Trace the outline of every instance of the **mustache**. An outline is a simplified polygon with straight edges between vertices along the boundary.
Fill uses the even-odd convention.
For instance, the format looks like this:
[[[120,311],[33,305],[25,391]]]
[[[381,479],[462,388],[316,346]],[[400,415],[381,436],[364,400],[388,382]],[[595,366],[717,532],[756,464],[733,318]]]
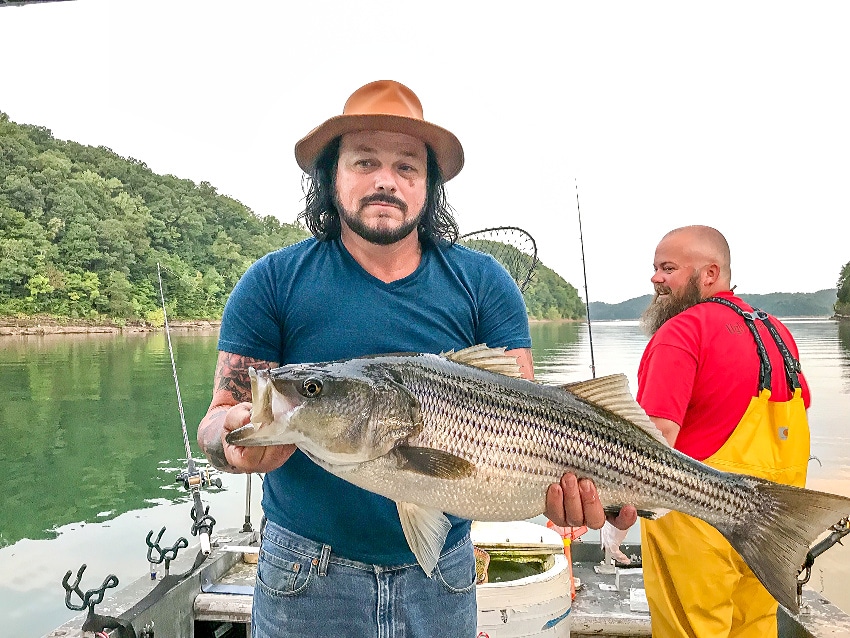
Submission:
[[[405,202],[394,196],[384,193],[374,193],[374,194],[361,198],[360,203],[360,208],[361,210],[371,203],[385,203],[395,206],[405,213],[406,213],[408,208]]]
[[[662,284],[658,284],[654,286],[656,296],[661,295],[666,295],[672,293],[672,289],[669,287]]]

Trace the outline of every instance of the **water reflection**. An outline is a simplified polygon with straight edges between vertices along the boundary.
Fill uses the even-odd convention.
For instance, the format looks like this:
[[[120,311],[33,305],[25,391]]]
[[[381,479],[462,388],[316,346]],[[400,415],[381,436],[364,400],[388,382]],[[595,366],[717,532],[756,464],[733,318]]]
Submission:
[[[59,335],[40,337],[4,338],[0,344],[0,379],[6,400],[0,404],[0,421],[5,439],[0,454],[4,469],[0,481],[5,506],[0,513],[0,548],[23,539],[53,539],[62,526],[81,521],[103,521],[152,504],[158,499],[177,500],[183,495],[173,478],[185,457],[170,360],[164,334],[143,335]],[[813,463],[810,475],[812,481],[850,481],[850,438],[844,424],[850,408],[850,324],[823,320],[788,320],[788,326],[799,345],[803,367],[812,388],[813,400],[810,412],[812,451],[822,464]],[[543,322],[532,324],[533,350],[537,378],[544,382],[564,383],[592,377],[587,324],[570,322]],[[208,406],[216,354],[216,334],[173,333],[173,343],[190,442],[195,457],[202,458],[194,442],[195,427]],[[627,374],[634,392],[637,366],[647,340],[636,322],[597,322],[593,324],[594,356],[597,376],[619,372]]]
[[[808,488],[850,496],[850,434],[846,428],[847,416],[850,412],[850,322],[839,323],[825,319],[790,319],[784,321],[798,344],[802,366],[812,392],[812,404],[808,412],[811,434],[811,452],[816,459],[810,463],[807,482]],[[532,326],[533,350],[537,377],[541,382],[564,383],[590,378],[590,342],[585,324],[576,324],[575,339],[566,343],[553,345],[549,335],[556,327]],[[621,372],[628,376],[633,393],[637,390],[636,374],[641,355],[648,339],[641,333],[638,322],[594,322],[592,331],[597,376]],[[845,585],[850,575],[850,545],[834,546],[815,562],[810,585],[844,610],[850,610],[850,592]],[[640,537],[636,527],[630,530],[626,540],[636,541]],[[591,532],[584,538],[593,543],[598,539],[598,533]]]
[[[816,488],[850,495],[850,436],[845,425],[850,409],[850,322],[839,323],[828,319],[786,319],[785,323],[797,342],[803,369],[812,391],[812,404],[809,411],[813,455],[819,459],[810,465],[809,484]],[[586,324],[553,324],[541,323],[532,325],[533,351],[537,379],[547,383],[567,383],[592,377],[590,343]],[[648,339],[642,332],[637,321],[594,322],[592,332],[596,377],[620,372],[627,376],[633,393],[637,391],[637,368]]]
[[[841,351],[843,363],[843,375],[845,382],[844,391],[850,394],[850,321],[842,321],[838,326],[838,337],[841,347]]]
[[[5,399],[0,405],[0,427],[4,437],[0,457],[4,470],[0,477],[4,506],[0,512],[0,611],[12,636],[40,636],[71,616],[62,603],[61,575],[87,561],[91,574],[117,573],[123,587],[146,570],[144,538],[148,531],[168,526],[167,539],[189,534],[188,497],[174,478],[186,461],[168,349],[164,334],[146,335],[64,335],[0,339],[0,377]],[[798,343],[804,370],[812,388],[813,402],[809,414],[812,432],[812,452],[821,461],[810,466],[808,487],[850,495],[850,438],[845,427],[850,408],[850,324],[821,320],[794,320],[786,322]],[[592,377],[589,341],[586,323],[552,322],[531,325],[536,376],[543,382],[564,383]],[[216,353],[216,334],[174,333],[172,337],[192,454],[202,458],[194,442],[196,426],[209,404]],[[625,372],[634,392],[638,362],[647,340],[636,322],[594,322],[592,331],[597,376]],[[843,585],[850,576],[850,547],[834,547],[816,562],[812,584],[845,609],[850,609],[850,591]],[[204,493],[221,528],[241,526],[244,514],[244,477],[224,476],[225,490]],[[254,522],[259,518],[259,482],[254,483]]]
[[[64,335],[4,339],[0,353],[0,382],[7,396],[0,408],[4,444],[0,450],[4,471],[0,476],[4,505],[0,514],[0,546],[12,544],[23,538],[38,539],[55,538],[58,529],[73,522],[107,520],[125,512],[149,506],[158,499],[176,500],[182,496],[174,480],[176,469],[185,465],[185,452],[169,355],[163,333],[142,336]],[[208,406],[216,352],[215,339],[174,334],[173,342],[190,441],[194,439],[195,427]]]

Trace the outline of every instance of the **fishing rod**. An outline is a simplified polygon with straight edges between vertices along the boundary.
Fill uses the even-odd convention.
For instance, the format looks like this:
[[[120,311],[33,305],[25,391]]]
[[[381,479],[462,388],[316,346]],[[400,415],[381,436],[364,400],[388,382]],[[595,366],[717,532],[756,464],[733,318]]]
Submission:
[[[587,324],[589,339],[591,362],[592,377],[596,378],[596,372],[593,345],[592,337],[591,316],[589,306],[589,301],[587,281],[585,256],[583,238],[580,209],[577,179],[575,181],[579,229],[581,249],[583,272],[585,295],[585,300],[587,319]]]
[[[828,536],[810,548],[806,556],[804,563],[798,572],[797,585],[797,595],[798,605],[802,605],[802,599],[803,587],[810,580],[812,567],[816,558],[836,544],[842,544],[842,539],[850,533],[850,516],[843,518],[837,523],[829,528],[831,532]]]
[[[162,281],[160,264],[157,262],[157,273],[163,314],[164,326],[176,390],[178,406],[187,461],[187,470],[181,477],[185,487],[191,491],[194,503],[192,510],[192,518],[194,522],[191,534],[199,536],[202,554],[207,555],[212,551],[210,537],[215,520],[208,515],[208,508],[205,510],[200,494],[200,487],[209,480],[207,473],[202,473],[196,466],[191,451],[185,419],[177,372],[170,335]]]

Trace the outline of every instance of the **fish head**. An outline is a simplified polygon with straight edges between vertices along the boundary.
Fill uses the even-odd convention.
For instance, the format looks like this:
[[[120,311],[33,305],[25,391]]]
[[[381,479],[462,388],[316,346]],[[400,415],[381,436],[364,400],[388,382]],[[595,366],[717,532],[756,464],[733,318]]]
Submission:
[[[268,371],[251,372],[253,405],[251,423],[227,435],[228,443],[244,446],[295,444],[317,462],[333,465],[346,465],[364,462],[383,456],[421,431],[422,423],[418,399],[403,385],[397,371],[364,358],[317,364],[292,364]]]

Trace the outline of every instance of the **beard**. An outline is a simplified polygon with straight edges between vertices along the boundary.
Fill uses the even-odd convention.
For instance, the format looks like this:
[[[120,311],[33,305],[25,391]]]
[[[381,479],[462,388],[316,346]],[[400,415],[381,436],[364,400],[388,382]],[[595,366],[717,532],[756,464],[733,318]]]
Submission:
[[[362,214],[365,207],[372,203],[381,202],[396,206],[406,215],[408,209],[407,205],[401,200],[391,195],[377,193],[360,199],[358,210],[354,213],[344,208],[336,195],[335,201],[340,217],[353,232],[368,242],[379,245],[391,245],[406,237],[418,227],[424,213],[424,205],[417,215],[405,221],[402,225],[395,228],[371,227],[365,222]]]
[[[656,286],[656,294],[649,306],[643,313],[640,319],[640,325],[644,333],[648,336],[653,336],[666,321],[702,301],[699,279],[699,273],[694,273],[679,294],[672,293],[671,289],[665,286]]]

